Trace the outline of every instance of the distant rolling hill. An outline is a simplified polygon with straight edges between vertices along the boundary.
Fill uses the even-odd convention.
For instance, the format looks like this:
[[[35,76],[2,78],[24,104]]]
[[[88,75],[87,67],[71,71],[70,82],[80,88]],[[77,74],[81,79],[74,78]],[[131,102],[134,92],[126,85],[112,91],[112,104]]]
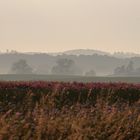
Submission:
[[[105,52],[96,50],[88,49],[78,49],[76,50],[71,50],[63,52],[63,54],[72,55],[92,55],[96,54],[101,55],[110,55],[110,53]]]
[[[101,55],[105,55],[114,57],[119,58],[129,58],[136,57],[140,57],[140,54],[136,53],[127,52],[123,53],[125,52],[116,52],[111,54],[111,53],[104,51],[97,50],[91,49],[76,49],[74,50],[70,50],[62,52],[56,53],[50,53],[50,55],[64,55],[62,54],[69,55],[96,55],[94,54]]]

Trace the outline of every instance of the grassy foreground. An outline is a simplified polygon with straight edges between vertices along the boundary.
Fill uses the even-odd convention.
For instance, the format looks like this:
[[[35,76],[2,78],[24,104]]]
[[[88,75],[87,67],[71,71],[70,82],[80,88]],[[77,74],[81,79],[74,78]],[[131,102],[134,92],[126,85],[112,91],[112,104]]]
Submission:
[[[140,140],[140,85],[137,84],[113,83],[106,84],[100,83],[89,83],[85,84],[81,83],[69,83],[47,82],[1,82],[0,85],[0,140],[67,140]]]

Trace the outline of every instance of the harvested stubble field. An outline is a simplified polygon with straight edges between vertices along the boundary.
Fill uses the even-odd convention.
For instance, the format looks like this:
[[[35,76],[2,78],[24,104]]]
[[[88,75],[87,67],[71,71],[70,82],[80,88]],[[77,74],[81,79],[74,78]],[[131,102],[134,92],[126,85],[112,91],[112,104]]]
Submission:
[[[72,82],[74,83],[46,82],[0,82],[0,140],[68,140],[140,140],[140,84],[112,83],[80,83]]]

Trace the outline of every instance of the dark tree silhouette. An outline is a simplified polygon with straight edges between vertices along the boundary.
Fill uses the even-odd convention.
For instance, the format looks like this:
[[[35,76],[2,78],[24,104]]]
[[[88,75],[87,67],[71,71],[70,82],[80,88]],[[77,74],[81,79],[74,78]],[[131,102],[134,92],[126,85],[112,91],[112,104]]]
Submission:
[[[16,62],[12,65],[11,72],[14,74],[32,74],[33,73],[33,69],[27,64],[26,60],[22,59]]]
[[[115,68],[114,73],[116,75],[124,75],[126,71],[125,68],[125,66],[123,64],[122,66],[118,66],[120,67]]]
[[[134,65],[133,61],[130,61],[126,68],[126,74],[133,74],[135,70],[134,69]]]
[[[56,65],[56,67],[55,65],[52,69],[52,74],[59,75],[74,75],[76,70],[75,63],[73,60],[65,58],[64,58],[57,60]]]
[[[120,76],[129,76],[136,75],[136,70],[135,70],[133,61],[130,61],[127,66],[122,65],[122,66],[115,68],[114,73],[115,75]]]

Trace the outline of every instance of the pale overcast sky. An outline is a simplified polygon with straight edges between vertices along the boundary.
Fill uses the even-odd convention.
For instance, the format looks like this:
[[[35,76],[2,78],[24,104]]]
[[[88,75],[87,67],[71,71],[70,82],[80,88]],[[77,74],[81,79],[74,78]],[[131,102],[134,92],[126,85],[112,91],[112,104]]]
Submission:
[[[13,49],[20,51],[28,51],[35,52],[33,51],[50,52],[61,51],[73,49],[88,49],[86,48],[100,50],[112,52],[115,51],[124,51],[131,52],[129,51],[140,53],[140,0],[0,0],[0,50]]]

